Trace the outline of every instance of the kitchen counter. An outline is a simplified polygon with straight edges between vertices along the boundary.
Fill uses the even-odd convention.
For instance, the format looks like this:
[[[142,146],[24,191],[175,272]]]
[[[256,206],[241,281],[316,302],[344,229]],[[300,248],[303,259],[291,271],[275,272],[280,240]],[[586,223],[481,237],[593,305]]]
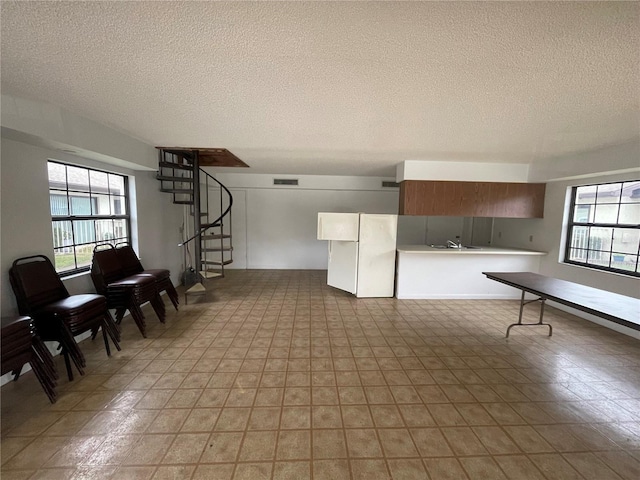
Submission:
[[[498,247],[489,247],[454,249],[432,247],[427,245],[402,245],[397,247],[396,292],[396,297],[400,299],[515,299],[520,297],[517,290],[502,284],[488,280],[481,272],[486,271],[498,271],[502,272],[519,271],[538,272],[541,259],[547,252]]]
[[[419,254],[453,254],[458,255],[462,254],[485,255],[546,255],[547,252],[519,249],[496,247],[477,247],[473,246],[460,249],[452,248],[439,248],[426,245],[402,245],[397,247],[397,251],[400,253]]]

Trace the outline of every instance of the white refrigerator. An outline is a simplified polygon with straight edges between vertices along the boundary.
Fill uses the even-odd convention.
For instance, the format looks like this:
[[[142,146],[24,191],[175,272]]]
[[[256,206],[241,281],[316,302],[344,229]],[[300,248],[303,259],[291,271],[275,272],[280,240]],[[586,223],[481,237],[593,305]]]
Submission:
[[[397,215],[349,213],[330,213],[320,212],[318,216],[317,239],[328,240],[328,270],[327,281],[328,285],[347,291],[359,297],[393,297],[394,289],[396,254]]]

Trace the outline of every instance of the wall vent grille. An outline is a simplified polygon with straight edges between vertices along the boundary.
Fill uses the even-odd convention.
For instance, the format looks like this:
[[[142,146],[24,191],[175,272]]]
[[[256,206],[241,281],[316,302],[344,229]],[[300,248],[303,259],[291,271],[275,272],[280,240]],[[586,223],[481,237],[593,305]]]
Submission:
[[[273,182],[274,185],[290,185],[297,186],[298,184],[298,179],[274,179]]]
[[[382,187],[385,188],[399,188],[400,186],[400,184],[396,182],[388,181],[382,181]]]

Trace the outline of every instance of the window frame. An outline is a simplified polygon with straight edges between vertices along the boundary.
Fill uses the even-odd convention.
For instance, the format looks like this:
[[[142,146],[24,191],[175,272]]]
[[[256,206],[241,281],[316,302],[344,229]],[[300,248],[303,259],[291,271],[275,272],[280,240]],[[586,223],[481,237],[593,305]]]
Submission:
[[[598,187],[607,185],[618,184],[624,185],[625,183],[640,182],[640,180],[621,180],[609,182],[579,185],[572,186],[566,231],[566,237],[563,263],[589,268],[602,271],[610,272],[632,277],[640,278],[640,240],[637,252],[627,254],[636,256],[636,265],[634,271],[611,267],[612,260],[609,261],[609,266],[604,266],[591,263],[588,263],[588,258],[583,262],[570,259],[570,253],[572,249],[572,243],[574,232],[574,227],[599,228],[609,228],[613,229],[620,228],[636,230],[640,231],[640,224],[629,224],[619,223],[620,217],[620,206],[628,203],[622,201],[622,191],[617,203],[602,203],[599,205],[618,205],[617,223],[596,222],[594,216],[594,221],[575,221],[576,207],[582,205],[576,202],[578,189],[582,187],[596,187],[596,192],[593,204],[589,203],[585,204],[591,207],[597,205],[597,197]],[[615,252],[612,237],[611,246],[608,250],[589,249],[589,243],[585,249],[586,252],[595,251],[609,252],[612,259]],[[591,238],[588,234],[586,238]]]
[[[61,278],[89,271],[91,267],[87,265],[78,267],[77,247],[87,246],[110,241],[111,240],[97,240],[96,222],[102,220],[124,220],[126,225],[126,235],[112,239],[118,243],[123,242],[130,243],[132,239],[130,205],[130,183],[127,175],[71,163],[49,159],[46,165],[53,164],[62,165],[65,169],[65,182],[64,187],[52,186],[52,182],[48,175],[49,204],[51,219],[52,238],[54,245],[54,268],[56,252],[62,248],[68,248],[72,250],[74,268],[59,271],[56,266],[56,271]],[[123,198],[122,214],[90,214],[74,215],[72,207],[72,198],[89,198],[89,205],[93,211],[95,195],[105,196],[109,198],[109,202],[111,206],[111,197]],[[123,179],[123,193],[119,195],[111,193],[111,187],[108,182],[107,193],[92,190],[90,172],[96,172],[119,177]],[[87,171],[88,185],[88,191],[70,188],[69,181],[68,167],[79,168]],[[56,247],[56,240],[54,230],[57,222],[70,222],[71,243],[62,247]],[[74,222],[87,221],[93,223],[93,240],[89,242],[77,241]],[[51,198],[54,194],[65,198],[68,215],[53,215]]]

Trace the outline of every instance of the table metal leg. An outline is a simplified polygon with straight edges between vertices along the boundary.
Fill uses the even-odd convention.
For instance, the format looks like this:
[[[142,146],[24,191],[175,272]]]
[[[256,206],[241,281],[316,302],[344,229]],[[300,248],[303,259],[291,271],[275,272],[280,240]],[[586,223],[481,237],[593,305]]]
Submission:
[[[552,336],[552,326],[547,323],[543,323],[544,308],[545,306],[546,298],[540,297],[533,300],[525,301],[525,292],[523,289],[521,297],[518,322],[513,324],[509,325],[506,332],[506,337],[508,339],[511,328],[515,326],[534,326],[545,325],[549,327],[549,336]],[[523,309],[525,305],[537,301],[541,301],[540,310],[539,323],[522,323]]]

